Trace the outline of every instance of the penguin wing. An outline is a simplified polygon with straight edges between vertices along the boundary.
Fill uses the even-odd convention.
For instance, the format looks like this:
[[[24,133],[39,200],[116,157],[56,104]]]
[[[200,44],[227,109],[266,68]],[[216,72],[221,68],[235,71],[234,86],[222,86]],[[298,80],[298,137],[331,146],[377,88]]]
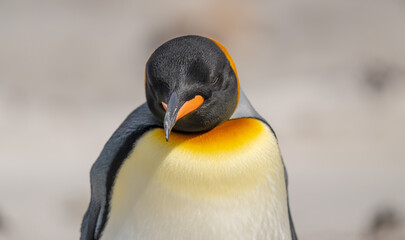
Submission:
[[[150,111],[146,103],[144,103],[130,114],[115,132],[105,145],[100,155],[93,165],[90,172],[91,192],[91,196],[90,203],[82,221],[81,230],[81,235],[80,240],[95,240],[99,239],[106,223],[109,210],[109,202],[111,194],[111,190],[117,173],[123,162],[133,148],[135,142],[147,131],[156,128],[161,127],[161,125],[154,117]]]
[[[288,209],[289,221],[291,233],[292,240],[298,240],[298,238],[295,229],[291,214],[290,206],[289,201],[288,183],[288,176],[286,168],[284,162],[283,158],[281,158],[283,163],[284,169],[284,174],[286,186],[287,192],[287,205]]]
[[[253,107],[243,91],[241,87],[240,89],[240,93],[238,105],[235,111],[231,117],[231,119],[246,118],[252,118],[257,119],[265,123],[270,129],[276,138],[277,140],[277,137],[274,131],[270,125]],[[281,157],[284,169],[285,185],[286,183],[287,193],[287,201],[289,220],[290,227],[292,240],[297,240],[298,238],[296,234],[291,214],[289,202],[288,183],[288,177],[286,168],[282,156]]]

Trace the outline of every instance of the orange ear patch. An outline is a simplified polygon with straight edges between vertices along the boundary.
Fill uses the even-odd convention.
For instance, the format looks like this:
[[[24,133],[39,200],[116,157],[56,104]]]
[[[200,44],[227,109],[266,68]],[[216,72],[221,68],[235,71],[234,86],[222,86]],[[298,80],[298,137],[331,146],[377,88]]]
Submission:
[[[231,67],[235,74],[237,79],[238,91],[238,102],[239,100],[239,93],[240,91],[239,80],[235,64],[229,53],[225,47],[220,43],[214,39],[210,38],[209,39],[211,40],[220,48],[225,55],[230,64]]]
[[[235,73],[235,74],[237,77],[238,78],[236,67],[233,60],[230,55],[226,48],[220,43],[217,41],[211,38],[208,38],[211,40],[222,50],[229,62],[231,67]]]

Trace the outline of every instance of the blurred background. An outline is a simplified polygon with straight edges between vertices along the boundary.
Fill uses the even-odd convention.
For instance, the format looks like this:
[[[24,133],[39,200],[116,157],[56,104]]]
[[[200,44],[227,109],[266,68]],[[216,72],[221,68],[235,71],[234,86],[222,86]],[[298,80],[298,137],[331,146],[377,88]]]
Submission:
[[[143,85],[144,64],[152,51],[165,41],[180,35],[195,34],[213,37],[225,45],[236,63],[241,83],[254,106],[271,124],[276,132],[289,173],[291,206],[297,232],[301,240],[320,240],[405,239],[405,0],[366,0],[344,1],[339,0],[271,1],[230,1],[126,1],[62,0],[4,1],[0,2],[0,239],[14,240],[27,239],[78,239],[81,219],[89,200],[89,170],[108,138],[130,112],[145,101]]]

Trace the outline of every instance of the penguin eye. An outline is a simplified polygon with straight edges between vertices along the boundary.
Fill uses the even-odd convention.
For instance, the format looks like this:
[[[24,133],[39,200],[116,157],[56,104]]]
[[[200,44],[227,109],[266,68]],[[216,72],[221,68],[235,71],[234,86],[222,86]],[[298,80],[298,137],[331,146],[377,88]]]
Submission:
[[[169,84],[163,81],[159,81],[161,82],[159,83],[162,88],[167,91],[170,89]]]
[[[210,83],[213,84],[217,84],[217,83],[222,81],[222,75],[218,75],[210,79]]]

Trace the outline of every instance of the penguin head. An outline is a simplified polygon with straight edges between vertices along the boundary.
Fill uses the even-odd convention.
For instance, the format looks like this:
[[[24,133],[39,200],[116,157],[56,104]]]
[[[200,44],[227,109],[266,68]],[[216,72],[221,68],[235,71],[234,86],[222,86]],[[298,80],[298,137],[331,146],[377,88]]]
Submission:
[[[214,40],[198,36],[182,36],[168,41],[155,50],[146,63],[145,80],[146,95],[148,107],[156,118],[163,124],[167,141],[172,130],[184,132],[202,132],[210,130],[230,118],[237,106],[239,95],[239,85],[236,70],[233,62],[225,48],[219,43]]]

